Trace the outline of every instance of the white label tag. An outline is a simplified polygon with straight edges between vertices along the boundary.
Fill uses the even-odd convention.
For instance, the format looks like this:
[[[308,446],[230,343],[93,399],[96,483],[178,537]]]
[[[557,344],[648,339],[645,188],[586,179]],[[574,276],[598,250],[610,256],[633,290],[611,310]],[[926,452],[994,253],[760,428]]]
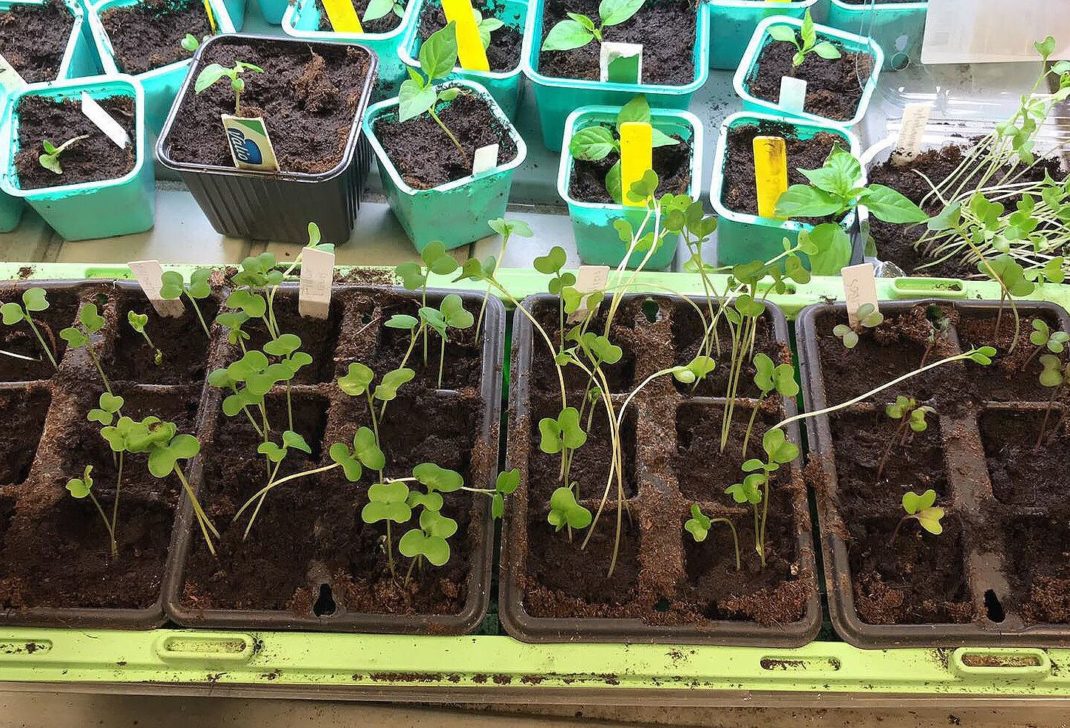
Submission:
[[[879,310],[879,305],[876,288],[874,267],[870,262],[858,265],[845,267],[841,269],[842,278],[845,294],[848,316],[850,325],[854,326],[858,324],[857,312],[860,307],[866,304],[871,304],[874,308]]]
[[[475,149],[473,157],[472,174],[478,174],[495,168],[498,164],[499,145],[495,143]]]
[[[910,103],[905,106],[900,128],[892,158],[893,165],[901,165],[907,163],[920,152],[925,131],[932,109],[932,104],[927,102],[920,103]]]
[[[107,111],[84,91],[81,94],[81,109],[84,115],[90,119],[94,124],[118,146],[125,149],[130,143],[129,136],[124,128],[109,115]]]
[[[588,295],[597,291],[604,291],[607,287],[610,268],[606,266],[581,265],[577,272],[577,279],[574,286],[581,295],[580,304],[576,311],[569,315],[568,322],[573,323],[581,320],[588,314]]]
[[[158,261],[154,260],[128,262],[128,266],[142,288],[146,296],[153,307],[160,316],[175,318],[180,317],[184,314],[185,309],[181,299],[166,300],[160,297],[162,269]]]
[[[244,169],[263,171],[279,171],[279,166],[263,119],[258,117],[243,118],[224,114],[221,117],[235,166]]]
[[[9,93],[26,85],[26,82],[8,61],[0,53],[0,87]]]
[[[331,298],[335,256],[333,252],[318,250],[309,248],[302,251],[302,260],[299,290],[299,315],[322,319],[326,319],[329,313]]]
[[[642,77],[642,62],[643,44],[627,43],[603,42],[600,47],[600,81],[605,82],[610,82],[632,84],[640,84]]]
[[[781,81],[780,94],[778,104],[781,109],[788,112],[799,113],[804,111],[807,88],[807,81],[789,76],[782,76]]]

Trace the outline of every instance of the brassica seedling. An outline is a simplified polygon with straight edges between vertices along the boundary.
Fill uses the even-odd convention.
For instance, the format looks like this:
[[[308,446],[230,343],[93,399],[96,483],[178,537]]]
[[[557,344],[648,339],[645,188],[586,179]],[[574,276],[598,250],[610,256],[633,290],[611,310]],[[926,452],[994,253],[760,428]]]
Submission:
[[[42,146],[44,153],[39,156],[39,162],[41,166],[57,175],[63,175],[63,170],[60,161],[61,154],[78,142],[88,139],[90,135],[82,135],[71,138],[57,147],[50,140],[42,140]]]
[[[421,46],[419,53],[420,69],[408,68],[410,78],[401,83],[398,106],[399,122],[404,122],[427,112],[451,141],[468,166],[468,157],[463,147],[455,135],[440,118],[435,108],[438,103],[452,102],[462,92],[456,86],[437,91],[433,85],[438,80],[445,80],[457,63],[457,45],[454,22],[450,22],[447,26],[432,34]]]
[[[154,362],[157,367],[161,365],[164,357],[162,351],[154,345],[147,331],[147,326],[149,318],[147,314],[140,314],[132,310],[128,311],[128,323],[133,330],[141,335],[149,347],[154,352],[153,357]]]
[[[118,554],[118,548],[113,526],[96,497],[92,491],[94,482],[91,476],[92,466],[86,466],[81,478],[69,479],[65,487],[72,497],[79,500],[88,497],[94,505],[106,527],[108,533],[110,550],[114,559]]]
[[[578,503],[571,488],[565,487],[559,487],[552,493],[550,501],[550,510],[547,516],[547,520],[558,532],[567,526],[571,530],[581,530],[588,527],[591,523],[593,518],[590,510]]]
[[[210,282],[211,270],[206,268],[197,268],[190,275],[188,284],[181,273],[176,271],[166,271],[162,273],[161,279],[160,296],[166,300],[178,300],[184,294],[190,302],[205,335],[210,338],[210,332],[201,312],[197,301],[208,298],[211,294],[211,287]]]
[[[935,413],[935,409],[925,405],[919,405],[914,398],[898,395],[894,403],[886,406],[885,413],[888,418],[899,421],[894,433],[888,441],[879,463],[876,478],[877,482],[881,480],[885,467],[894,447],[902,447],[906,445],[907,437],[910,432],[919,433],[926,431],[928,427],[926,416]]]
[[[431,241],[420,253],[424,266],[414,262],[407,262],[396,266],[394,273],[401,281],[404,288],[420,292],[421,308],[427,307],[427,295],[428,279],[431,273],[439,275],[448,275],[458,270],[459,264],[446,250],[445,245],[440,241]],[[426,367],[428,363],[428,336],[426,323],[421,323],[417,330],[414,322],[409,321],[412,317],[404,318],[394,317],[384,325],[392,328],[409,329],[411,334],[410,346],[402,363],[404,367],[415,342],[421,333],[423,342],[423,362]]]
[[[90,337],[103,329],[105,322],[104,318],[99,314],[96,304],[88,303],[83,305],[79,312],[77,325],[63,329],[59,332],[60,337],[67,342],[69,349],[74,350],[84,348],[98,372],[108,394],[112,393],[110,383],[102,368],[98,357],[91,343]]]
[[[797,38],[794,28],[788,25],[771,25],[768,30],[769,35],[776,41],[790,43],[796,48],[796,52],[793,56],[793,69],[803,65],[807,55],[814,53],[823,59],[830,60],[841,58],[841,52],[833,43],[826,41],[818,41],[815,25],[808,8],[805,13],[800,33]]]
[[[1032,322],[1033,329],[1029,337],[1030,341],[1036,348],[1023,365],[1023,371],[1043,350],[1058,355],[1062,354],[1067,348],[1067,344],[1070,340],[1070,335],[1062,331],[1053,331],[1049,325],[1041,319],[1035,318]]]
[[[936,536],[943,532],[941,521],[945,514],[945,509],[935,506],[937,494],[934,490],[928,489],[923,494],[919,495],[911,491],[904,493],[901,505],[906,514],[901,518],[893,532],[890,542],[893,547],[901,527],[908,521],[914,520],[926,531]]]
[[[55,369],[59,367],[54,352],[55,341],[51,347],[46,341],[33,318],[33,314],[47,310],[50,306],[44,288],[34,287],[23,291],[21,298],[23,303],[11,302],[0,305],[0,318],[5,325],[12,326],[25,321],[33,333],[46,356]]]
[[[724,490],[738,504],[746,503],[752,505],[755,535],[755,550],[759,555],[762,567],[766,566],[766,527],[772,475],[783,465],[788,465],[799,456],[799,448],[788,440],[782,429],[771,429],[764,434],[762,445],[766,455],[765,459],[756,458],[745,461],[742,466],[743,472],[748,473],[741,482],[728,487]],[[763,507],[759,514],[759,503]]]
[[[883,314],[872,304],[867,303],[861,305],[856,312],[857,324],[858,329],[875,328],[884,322]],[[843,344],[848,349],[854,349],[859,342],[859,331],[847,324],[838,324],[833,329],[833,333]]]
[[[705,541],[714,523],[722,523],[728,526],[732,534],[734,546],[736,571],[741,571],[741,554],[737,532],[734,525],[730,519],[721,517],[711,518],[705,515],[698,504],[692,504],[690,509],[691,517],[684,523],[684,528],[692,537],[697,544]]]
[[[494,218],[487,223],[490,228],[500,235],[502,241],[497,258],[499,261],[503,260],[510,240],[515,235],[521,237],[530,238],[534,234],[529,225],[521,220],[511,220],[503,218]],[[475,341],[479,341],[483,321],[490,292],[489,285],[485,291],[476,325],[475,336]],[[538,262],[538,258],[536,258],[536,269]]]
[[[419,309],[420,319],[440,336],[440,352],[437,383],[438,388],[442,387],[446,345],[448,338],[449,329],[463,330],[471,327],[474,323],[474,316],[465,309],[461,297],[456,294],[448,294],[441,302],[439,308],[424,306]]]
[[[66,487],[73,497],[80,499],[90,497],[101,516],[108,531],[112,556],[117,556],[117,542],[116,538],[118,513],[122,483],[125,452],[113,450],[113,458],[117,472],[111,519],[109,519],[91,492],[93,481],[90,475],[93,466],[86,466],[82,478],[70,479]],[[121,409],[125,400],[121,397],[105,392],[98,397],[98,407],[90,409],[86,416],[88,421],[97,423],[103,428],[111,426],[117,417],[121,417]]]
[[[568,19],[560,21],[549,30],[541,46],[541,51],[562,51],[580,48],[595,40],[602,42],[605,28],[621,24],[633,17],[644,5],[645,0],[601,0],[598,8],[599,22],[597,23],[586,15],[568,12]]]
[[[757,353],[752,361],[755,368],[754,382],[760,391],[759,400],[763,400],[771,394],[775,392],[786,399],[794,399],[801,389],[795,379],[794,369],[791,364],[784,364],[776,365],[770,357],[763,353]],[[742,449],[742,456],[746,458],[750,439],[756,417],[761,408],[760,405],[752,408],[751,416],[747,426]]]
[[[1039,380],[1041,385],[1052,390],[1040,431],[1036,442],[1035,449],[1039,449],[1043,443],[1052,410],[1059,395],[1070,380],[1070,362],[1064,364],[1055,354],[1045,354],[1039,358],[1043,368]]]
[[[202,69],[195,82],[194,89],[196,94],[200,94],[221,80],[225,78],[230,80],[230,86],[234,93],[235,101],[234,106],[235,110],[234,115],[240,118],[241,114],[240,100],[246,86],[245,79],[241,76],[246,72],[264,73],[263,68],[253,64],[241,61],[237,61],[233,67],[225,67],[217,63],[210,64]]]

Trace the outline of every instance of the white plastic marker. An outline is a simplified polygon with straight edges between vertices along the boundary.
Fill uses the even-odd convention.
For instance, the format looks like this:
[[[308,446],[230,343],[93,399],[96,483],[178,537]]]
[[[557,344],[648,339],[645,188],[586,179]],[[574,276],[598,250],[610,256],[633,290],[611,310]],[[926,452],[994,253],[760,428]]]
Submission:
[[[640,84],[642,77],[642,60],[643,44],[627,43],[603,42],[600,47],[600,81],[631,84]]]
[[[244,118],[222,114],[221,118],[228,140],[230,149],[235,166],[244,169],[263,171],[279,171],[279,166],[263,119],[258,117]]]
[[[569,315],[568,321],[573,324],[583,319],[588,311],[588,295],[597,291],[604,291],[607,287],[610,268],[607,266],[581,265],[577,272],[577,279],[574,286],[581,295],[580,303],[576,311]]]
[[[473,157],[472,173],[477,174],[487,171],[496,167],[498,163],[499,145],[495,143],[475,149]]]
[[[891,160],[894,165],[901,166],[907,163],[920,152],[926,127],[932,110],[932,104],[927,102],[908,103],[904,109],[899,132]]]
[[[167,317],[179,317],[184,314],[185,309],[181,299],[165,300],[160,296],[162,269],[157,260],[129,261],[128,266],[143,290],[153,307],[160,316]]]
[[[447,22],[454,22],[459,65],[464,69],[474,71],[489,72],[490,68],[488,60],[475,19],[475,12],[472,6],[471,0],[442,0],[442,6]]]
[[[841,273],[845,294],[848,316],[850,325],[854,326],[858,324],[857,310],[865,304],[871,304],[875,309],[879,309],[875,279],[874,264],[868,263],[841,268]]]
[[[805,104],[807,88],[807,82],[801,79],[789,76],[782,76],[781,81],[780,93],[778,105],[782,110],[789,112],[798,113],[803,112]]]
[[[121,149],[125,149],[130,143],[129,135],[123,127],[109,115],[107,111],[84,91],[81,91],[81,109],[84,115],[88,118]]]
[[[11,64],[0,53],[0,88],[7,92],[11,92],[26,85],[26,82]]]
[[[302,260],[299,289],[299,315],[322,319],[326,319],[329,314],[335,257],[335,253],[327,251],[307,248],[302,251]]]

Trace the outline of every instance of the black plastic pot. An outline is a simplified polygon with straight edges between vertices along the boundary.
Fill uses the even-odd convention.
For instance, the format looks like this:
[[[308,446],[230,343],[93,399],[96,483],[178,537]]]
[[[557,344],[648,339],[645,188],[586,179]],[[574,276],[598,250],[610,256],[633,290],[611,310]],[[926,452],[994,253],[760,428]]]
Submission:
[[[784,492],[792,510],[789,515],[796,537],[792,579],[803,592],[802,618],[792,623],[762,625],[756,622],[719,619],[676,625],[650,623],[640,618],[552,618],[535,616],[526,608],[530,524],[538,523],[547,528],[537,538],[565,538],[564,532],[555,534],[544,521],[548,503],[531,501],[529,477],[531,456],[538,438],[537,414],[533,411],[533,354],[544,360],[551,355],[525,315],[514,316],[507,467],[521,470],[522,482],[506,512],[502,540],[499,611],[501,621],[510,635],[524,642],[552,642],[559,641],[677,643],[724,645],[762,645],[788,647],[804,645],[816,636],[822,622],[808,504],[799,459],[791,466],[787,483],[776,488],[775,493]],[[685,496],[669,463],[679,447],[678,416],[681,407],[701,407],[718,408],[726,402],[725,398],[689,396],[666,379],[641,391],[628,407],[634,416],[637,445],[634,456],[636,494],[626,502],[639,531],[637,593],[661,593],[648,566],[665,560],[685,564],[688,534],[682,529],[693,499]],[[635,357],[633,382],[612,395],[618,409],[631,389],[655,371],[674,365],[682,354],[675,346],[649,345],[630,350],[625,341],[616,341]],[[644,299],[644,305],[636,312],[635,327],[654,327],[673,340],[673,317],[692,308],[661,296],[629,296],[625,300]],[[738,525],[750,521],[751,511],[736,505],[721,491],[732,483],[712,483],[708,497],[698,501],[707,516],[731,516]],[[769,303],[767,316],[782,352],[788,353],[788,326],[781,310]],[[526,310],[537,312],[540,305],[555,305],[558,298],[543,293],[524,300]],[[779,417],[797,413],[795,401],[783,401],[774,410]],[[594,513],[602,494],[598,492],[580,501]],[[604,579],[605,573],[574,573],[576,580]],[[758,400],[739,398],[740,412],[746,413]],[[753,555],[753,544],[740,533],[740,549]],[[800,443],[798,429],[790,425],[787,434],[793,442]],[[598,527],[612,532],[611,520],[599,522]],[[590,572],[604,569],[602,564],[590,564]],[[672,417],[670,427],[656,424]],[[691,297],[701,307],[706,299]],[[685,565],[679,578],[687,578]],[[675,515],[658,517],[667,510]],[[662,603],[672,597],[662,593]]]
[[[930,415],[930,429],[936,429],[946,475],[947,495],[936,503],[947,508],[944,535],[922,535],[924,546],[909,568],[924,575],[926,554],[937,554],[936,548],[961,549],[961,567],[968,588],[964,608],[971,608],[974,619],[965,623],[876,624],[865,621],[859,610],[851,561],[854,544],[849,529],[879,522],[894,524],[903,513],[900,507],[868,503],[848,519],[842,512],[836,449],[830,415],[806,419],[811,458],[819,468],[818,515],[830,614],[837,633],[846,641],[861,648],[989,646],[1061,646],[1070,644],[1070,625],[1028,624],[1017,609],[1008,575],[1014,572],[1008,552],[1009,539],[998,526],[1023,518],[1065,518],[1039,508],[1021,507],[1002,502],[994,495],[981,428],[982,416],[1043,411],[1047,402],[956,400],[937,406],[938,428]],[[841,403],[828,399],[823,369],[819,335],[832,336],[819,328],[822,317],[832,317],[836,323],[846,322],[846,304],[807,306],[797,317],[796,331],[806,410],[815,411]],[[943,381],[976,381],[995,374],[976,365],[952,364],[950,370],[939,368],[877,395],[876,400],[860,403],[832,416],[872,417],[882,423],[884,405],[900,394],[933,393]],[[886,319],[919,306],[953,307],[962,314],[996,314],[998,302],[975,301],[956,303],[935,300],[881,303]],[[1023,317],[1040,314],[1064,331],[1070,331],[1070,315],[1054,304],[1022,301],[1016,304]],[[929,363],[964,349],[955,326],[948,334],[948,351],[929,357]],[[905,526],[898,538],[922,533]],[[905,452],[897,451],[890,462],[907,458]],[[1004,327],[1010,326],[1010,309],[1005,307]],[[860,356],[857,367],[865,371],[868,363]],[[916,473],[919,483],[934,473]],[[901,344],[882,347],[882,352],[902,348]],[[873,380],[873,388],[890,380]],[[918,484],[915,493],[927,488]],[[910,599],[909,585],[903,592]]]
[[[320,43],[241,34],[213,37],[201,46],[162,130],[156,149],[157,158],[164,166],[177,171],[216,231],[223,235],[284,242],[302,243],[307,241],[307,226],[310,221],[318,223],[324,243],[345,243],[350,237],[369,169],[371,150],[361,131],[361,124],[375,78],[378,60],[376,55],[362,46],[337,43]],[[205,52],[216,44],[249,43],[264,44],[294,44],[314,49],[358,48],[369,55],[369,65],[341,161],[334,168],[321,173],[262,172],[179,162],[171,156],[168,138],[187,97],[191,95]]]

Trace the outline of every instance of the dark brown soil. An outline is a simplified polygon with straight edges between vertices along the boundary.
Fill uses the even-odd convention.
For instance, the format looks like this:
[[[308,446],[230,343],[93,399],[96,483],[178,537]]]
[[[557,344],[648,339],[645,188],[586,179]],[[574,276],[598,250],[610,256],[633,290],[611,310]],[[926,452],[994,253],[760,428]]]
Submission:
[[[133,97],[117,96],[95,99],[128,133],[131,143],[125,148],[120,148],[80,111],[80,102],[72,101],[57,102],[41,96],[24,96],[18,104],[19,128],[19,151],[15,160],[19,186],[23,189],[36,189],[121,178],[134,168],[136,161],[136,123]],[[58,175],[40,165],[39,157],[44,153],[43,142],[47,140],[58,147],[70,139],[85,135],[89,136],[61,152],[60,159],[63,173]]]
[[[463,88],[460,95],[451,102],[439,105],[438,114],[442,122],[454,135],[464,149],[464,157],[437,123],[426,113],[403,122],[398,122],[396,113],[385,114],[375,121],[375,134],[404,182],[414,189],[431,189],[468,176],[472,174],[472,161],[475,150],[486,145],[499,144],[498,164],[503,165],[513,160],[517,154],[516,144],[485,101]]]
[[[723,174],[722,203],[731,211],[756,215],[758,211],[754,171],[753,139],[757,136],[779,136],[785,139],[787,151],[789,184],[808,184],[808,179],[797,170],[821,168],[834,147],[846,148],[846,141],[836,134],[823,132],[805,140],[797,137],[791,124],[763,121],[759,123],[739,125],[728,132],[727,150]],[[799,218],[803,222],[816,223],[825,221]]]
[[[832,43],[840,49],[841,57],[837,59],[823,59],[815,53],[808,53],[800,67],[793,67],[792,60],[797,48],[790,43],[773,41],[767,44],[760,53],[756,70],[747,81],[749,90],[753,96],[774,103],[779,103],[782,78],[786,76],[796,77],[807,82],[804,111],[821,117],[841,121],[848,121],[856,115],[863,90],[872,73],[873,59],[868,54],[848,52],[837,42]]]
[[[120,337],[109,361],[104,365],[110,378],[116,381],[138,381],[145,384],[182,384],[197,383],[203,380],[207,363],[209,342],[188,300],[183,299],[187,312],[179,318],[161,317],[142,295],[131,295],[120,298],[116,319]],[[140,334],[130,327],[127,316],[130,311],[149,316],[145,331],[163,356],[159,365],[155,361],[155,352]],[[218,312],[218,304],[210,298],[197,302],[201,312],[209,326]]]
[[[989,401],[1018,401],[1047,402],[1052,391],[1039,383],[1039,376],[1043,368],[1039,361],[1039,356],[1048,353],[1046,349],[1039,352],[1029,340],[1029,334],[1033,331],[1032,322],[1036,316],[1022,314],[1015,352],[1008,354],[1015,338],[1014,318],[1009,304],[1005,309],[997,335],[996,322],[998,317],[993,314],[963,316],[957,327],[961,346],[966,349],[987,344],[996,347],[998,352],[992,365],[984,368],[971,377],[971,383],[980,396]],[[1059,321],[1053,316],[1046,314],[1040,317],[1055,330],[1059,330]]]
[[[643,43],[642,82],[648,84],[682,86],[694,81],[693,47],[697,37],[697,8],[685,0],[662,0],[645,4],[633,17],[621,24],[605,28],[603,32],[604,42]],[[540,53],[537,70],[545,76],[566,78],[599,80],[600,45],[596,40],[582,47],[566,51],[544,51]],[[536,40],[540,45],[552,27],[568,17],[568,12],[582,14],[597,21],[598,17],[598,0],[548,0],[544,7],[542,29]]]
[[[144,0],[136,5],[109,9],[101,14],[100,20],[114,51],[116,64],[121,72],[135,75],[190,58],[190,52],[181,47],[181,42],[188,33],[199,39],[213,34],[202,0]]]
[[[244,76],[246,88],[241,97],[241,112],[243,116],[264,118],[281,170],[288,172],[321,173],[334,169],[342,160],[358,107],[368,80],[369,62],[366,52],[355,47],[339,45],[316,45],[314,50],[309,44],[280,41],[244,42],[239,35],[216,41],[202,53],[199,66],[190,71],[196,75],[205,65],[215,62],[231,68],[238,60],[260,66],[265,73],[246,72]],[[169,156],[178,162],[234,167],[219,114],[234,114],[234,95],[229,83],[220,82],[198,95],[191,84],[181,102],[176,124],[166,138]]]
[[[656,194],[660,196],[666,194],[686,194],[691,181],[691,146],[677,135],[678,144],[654,148],[652,156],[653,169],[658,175],[659,182]],[[611,152],[605,159],[597,161],[574,160],[572,174],[569,184],[569,194],[574,200],[597,203],[610,204],[614,202],[607,189],[606,176],[612,166],[621,160],[618,152]]]
[[[28,84],[56,79],[74,24],[74,17],[60,0],[51,0],[44,7],[33,5],[15,5],[0,14],[0,47],[5,58]]]
[[[0,355],[0,382],[12,382],[50,379],[55,371],[30,327],[24,320],[12,326],[0,324],[0,350],[24,356],[34,357],[34,361]],[[79,302],[74,289],[62,290],[51,289],[46,292],[49,307],[46,311],[34,313],[33,318],[35,324],[61,364],[67,343],[59,337],[59,331],[75,323]],[[22,293],[28,286],[18,287],[8,286],[0,288],[0,303],[15,302],[22,304]]]
[[[486,50],[488,63],[492,72],[508,72],[516,69],[519,65],[523,40],[522,32],[507,23],[503,27],[491,33],[491,43]],[[425,2],[419,22],[419,37],[423,42],[434,33],[448,25],[440,3]],[[474,9],[478,10],[484,19],[494,17],[502,20],[504,5],[494,0],[482,0],[473,4]],[[418,56],[414,49],[413,56]]]
[[[695,386],[674,381],[674,385],[681,394],[704,397],[726,397],[731,367],[731,334],[727,322],[721,319],[717,328],[718,335],[711,355],[717,363],[715,369]],[[700,322],[698,314],[689,306],[675,312],[673,318],[673,344],[678,354],[674,365],[686,365],[698,355],[705,325]],[[754,354],[764,353],[777,363],[792,363],[791,353],[787,346],[777,341],[773,330],[771,318],[767,315],[759,319],[755,340]],[[740,378],[737,393],[743,397],[757,397],[760,393],[754,382],[755,369],[752,356],[745,356],[740,373]],[[703,304],[703,313],[708,319],[709,314]],[[717,349],[717,340],[721,348]]]
[[[1070,571],[1067,567],[1070,557],[1070,529],[1067,525],[1066,514],[1062,513],[1057,517],[1022,517],[1009,523],[1007,541],[1011,556],[1007,575],[1021,599],[1021,614],[1028,624],[1070,624]]]
[[[0,485],[21,485],[28,476],[45,423],[45,417],[52,397],[46,386],[28,385],[24,387],[0,389],[0,412],[4,412],[4,427],[0,434]]]
[[[398,27],[401,22],[401,18],[391,11],[381,18],[366,22],[362,20],[361,25],[366,33],[387,33]],[[332,27],[321,1],[315,0],[320,17],[319,31],[331,31]],[[362,18],[371,0],[354,0],[353,5],[358,15]],[[401,0],[400,4],[407,7],[407,0]]]
[[[1066,419],[1060,423],[1062,409],[1056,404],[1045,428],[1045,435],[1041,448],[1036,448],[1046,408],[1042,408],[1032,412],[1017,412],[1002,410],[987,410],[981,418],[980,425],[994,495],[1002,503],[1013,506],[1045,509],[1061,513],[1070,509],[1070,474],[1065,466],[1065,454],[1070,443]]]

